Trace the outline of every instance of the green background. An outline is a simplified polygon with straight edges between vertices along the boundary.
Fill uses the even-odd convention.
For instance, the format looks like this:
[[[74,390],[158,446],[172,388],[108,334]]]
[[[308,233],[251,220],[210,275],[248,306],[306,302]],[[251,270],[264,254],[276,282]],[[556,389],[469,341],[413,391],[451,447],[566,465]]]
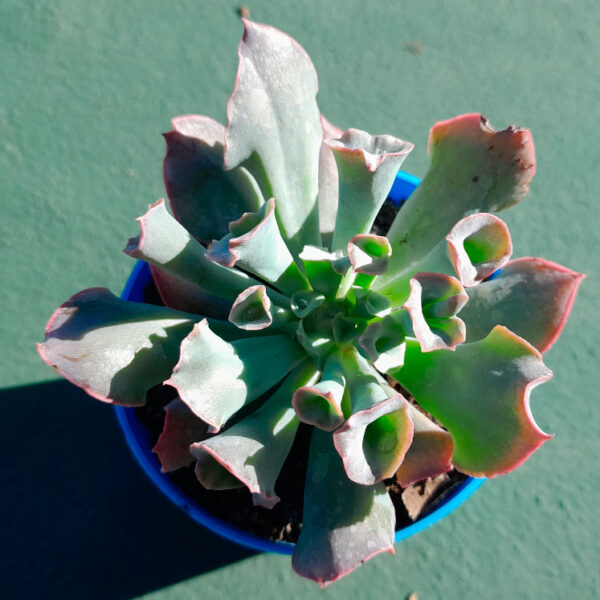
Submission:
[[[541,256],[588,274],[560,342],[544,357],[556,377],[532,394],[532,407],[539,425],[557,435],[515,473],[486,483],[464,506],[436,526],[397,546],[397,556],[382,555],[324,591],[294,575],[286,557],[252,554],[206,532],[169,504],[144,477],[122,441],[112,411],[58,378],[38,357],[34,348],[54,307],[82,288],[101,285],[119,292],[133,263],[119,251],[138,229],[134,219],[162,194],[161,166],[164,148],[160,134],[169,129],[171,116],[198,112],[224,122],[226,103],[233,85],[241,27],[234,2],[199,0],[0,0],[0,136],[2,282],[0,463],[3,548],[0,553],[0,580],[7,598],[270,598],[280,594],[287,598],[374,598],[383,594],[402,599],[415,590],[421,599],[594,598],[599,587],[598,416],[597,316],[599,113],[600,3],[589,1],[413,1],[317,0],[293,2],[254,0],[248,4],[253,20],[274,25],[295,37],[312,56],[320,77],[319,101],[322,112],[336,125],[395,135],[417,143],[404,168],[422,177],[427,167],[426,142],[429,127],[436,121],[467,112],[483,112],[497,128],[513,123],[532,129],[539,165],[529,196],[518,207],[502,215],[512,229],[516,256]]]

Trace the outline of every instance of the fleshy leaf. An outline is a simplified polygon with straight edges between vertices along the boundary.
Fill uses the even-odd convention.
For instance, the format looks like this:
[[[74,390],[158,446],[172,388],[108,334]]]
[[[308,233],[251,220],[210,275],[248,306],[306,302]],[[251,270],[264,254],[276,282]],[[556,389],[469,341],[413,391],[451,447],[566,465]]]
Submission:
[[[393,273],[414,263],[430,251],[460,219],[475,212],[497,212],[518,203],[528,192],[530,182],[535,172],[535,152],[531,133],[527,130],[510,127],[502,131],[495,131],[484,117],[478,114],[468,114],[435,124],[430,133],[428,148],[431,156],[430,168],[424,179],[404,205],[388,232],[393,251],[388,274],[384,278],[391,279]]]
[[[304,265],[306,274],[313,289],[329,298],[335,297],[344,276],[348,271],[350,267],[350,262],[340,251],[333,253],[324,250],[313,246],[305,246],[303,250],[299,256]]]
[[[213,470],[207,455],[224,467],[247,487],[252,494],[254,504],[271,508],[280,500],[275,491],[275,482],[292,445],[298,425],[298,418],[289,403],[295,388],[316,381],[317,373],[313,366],[306,362],[286,377],[281,385],[261,407],[225,431],[207,440],[192,445],[190,449],[193,455],[201,460],[196,470],[197,477],[204,486],[210,488],[210,476],[205,484],[202,476],[207,469],[210,475]]]
[[[203,320],[195,325],[193,331],[182,341],[180,358],[170,379],[164,382],[178,389],[180,397],[196,415],[211,425],[213,432],[218,431],[224,423],[242,407],[257,398],[278,382],[297,364],[306,356],[300,347],[287,336],[280,335],[241,339],[229,343],[212,332],[207,321]]]
[[[264,196],[277,198],[276,213],[283,237],[293,253],[299,252],[305,244],[320,244],[317,196],[319,155],[322,139],[320,116],[316,100],[318,87],[316,71],[308,55],[296,41],[276,29],[243,19],[244,34],[238,50],[239,62],[235,87],[228,105],[228,121],[226,132],[225,168],[236,167],[257,153],[264,170],[269,187]]]
[[[130,240],[124,251],[127,255],[140,259],[160,268],[176,277],[192,282],[211,294],[232,301],[248,287],[259,282],[240,271],[226,268],[208,259],[204,247],[188,233],[186,229],[167,212],[163,199],[149,206],[148,212],[138,219],[141,226],[141,235]],[[285,304],[286,298],[272,289],[268,293],[273,301]]]
[[[46,326],[45,341],[37,346],[42,358],[68,380],[82,388],[93,397],[106,402],[129,406],[140,406],[145,403],[147,390],[161,383],[168,377],[178,358],[180,342],[191,332],[195,320],[194,316],[154,305],[130,302],[119,299],[106,288],[93,288],[80,291],[57,309]]]
[[[223,320],[228,318],[230,307],[230,302],[208,293],[198,286],[188,281],[176,277],[157,267],[150,265],[152,276],[164,305],[170,308],[182,311]]]
[[[292,404],[300,420],[304,422],[315,426],[326,431],[334,431],[345,421],[342,409],[342,403],[346,382],[342,365],[337,354],[331,353],[325,362],[321,379],[317,384],[301,386],[293,393]]]
[[[292,310],[297,317],[301,318],[305,317],[324,303],[325,299],[325,296],[317,292],[305,290],[301,290],[296,292],[292,295],[290,304]]]
[[[195,460],[190,452],[189,445],[207,438],[208,432],[208,425],[195,415],[181,399],[176,398],[165,407],[166,416],[162,432],[152,450],[159,457],[162,472],[171,472],[186,466]]]
[[[228,223],[240,217],[243,212],[257,210],[264,200],[257,183],[247,170],[241,167],[226,171],[223,167],[225,132],[224,126],[205,116],[189,115],[176,118],[172,120],[173,131],[164,135],[168,149],[163,164],[164,180],[172,211],[178,221],[198,240],[206,243],[215,238],[219,238],[226,234]]]
[[[374,276],[382,274],[386,272],[391,254],[391,248],[389,242],[386,237],[369,234],[357,234],[350,239],[347,246],[348,254],[352,267],[355,272]]]
[[[413,430],[407,411],[408,403],[398,391],[390,396],[366,360],[353,349],[343,355],[344,372],[349,390],[351,401],[351,414],[343,426],[336,430],[333,437],[335,447],[342,458],[348,479],[363,485],[372,485],[394,475],[401,463],[411,443]]]
[[[452,461],[458,470],[475,477],[491,477],[511,471],[525,461],[540,445],[551,437],[543,432],[534,421],[530,411],[529,398],[531,390],[551,377],[553,373],[544,365],[540,354],[533,346],[504,327],[497,326],[482,340],[458,346],[455,352],[439,352],[421,353],[417,343],[408,341],[405,367],[391,374],[415,399],[423,408],[447,428],[453,438],[454,448]]]
[[[317,582],[323,587],[347,574],[374,556],[382,552],[395,553],[394,542],[395,510],[383,483],[367,486],[356,484],[347,478],[343,465],[331,442],[331,435],[315,428],[312,434],[304,498],[303,525],[292,560],[292,567],[299,574]]]
[[[461,319],[455,316],[461,309],[467,301],[468,297],[461,284],[456,278],[438,273],[419,273],[410,280],[411,292],[404,306],[411,318],[413,334],[419,342],[422,352],[428,352],[445,349],[454,350],[458,344],[464,343],[466,336],[465,325]]]
[[[404,364],[407,311],[397,310],[392,312],[381,320],[372,322],[358,339],[359,349],[373,364],[378,371],[385,373],[392,369],[399,368]]]
[[[366,290],[356,286],[352,288],[352,294],[356,303],[352,311],[354,316],[370,319],[375,316],[382,317],[390,313],[391,309],[391,304],[388,298],[378,293],[371,290]]]
[[[467,341],[476,341],[483,338],[498,324],[503,325],[532,344],[542,353],[548,350],[560,335],[568,317],[580,283],[585,276],[552,262],[536,258],[522,258],[509,262],[497,277],[467,291],[470,299],[461,313],[461,317],[467,325]]]
[[[213,241],[208,249],[207,258],[229,268],[236,265],[268,282],[286,294],[291,294],[296,290],[308,288],[308,283],[300,271],[281,236],[275,216],[275,201],[271,199],[256,213],[246,213],[238,220],[230,223],[230,233],[218,241]]]
[[[304,327],[304,322],[300,321],[297,328],[296,335],[298,342],[319,367],[323,365],[326,358],[333,348],[334,344],[329,332],[311,331],[307,332]]]
[[[205,488],[212,490],[228,490],[241,488],[245,485],[220,463],[207,453],[196,453],[196,461],[195,472],[198,479]]]
[[[396,175],[403,161],[413,148],[413,144],[388,135],[372,135],[357,129],[349,129],[338,139],[326,141],[333,152],[338,166],[339,182],[339,203],[332,243],[332,250],[345,249],[348,242],[353,235],[369,233],[377,215],[390,190]]]
[[[232,306],[229,316],[229,321],[241,329],[252,331],[265,329],[273,325],[275,327],[286,322],[293,316],[290,311],[279,307],[272,307],[271,303],[267,295],[265,285],[259,285],[250,287],[240,294]]]
[[[321,123],[323,138],[319,156],[319,177],[318,194],[319,226],[324,245],[330,247],[335,226],[339,195],[338,186],[338,173],[336,161],[332,151],[325,141],[342,136],[343,131],[330,123],[322,114]]]
[[[448,245],[447,250],[448,256],[462,284],[466,287],[473,287],[488,277],[498,269],[504,266],[512,254],[512,242],[508,228],[502,220],[490,214],[484,213],[479,213],[464,218],[455,225],[446,238]]]
[[[505,264],[512,254],[512,244],[509,231],[505,223],[496,216],[486,213],[479,213],[462,218],[450,231],[446,237],[441,241],[425,256],[411,265],[408,269],[395,275],[394,279],[383,281],[381,276],[373,284],[374,289],[385,295],[395,304],[402,304],[408,296],[410,289],[410,279],[416,274],[422,272],[433,272],[457,276],[463,286],[470,287],[477,285]]]
[[[414,426],[414,432],[412,444],[406,454],[403,461],[395,475],[396,480],[401,486],[406,487],[418,481],[435,477],[452,469],[452,462],[453,444],[451,435],[432,421],[425,415],[413,406],[409,404],[408,408],[409,414]]]

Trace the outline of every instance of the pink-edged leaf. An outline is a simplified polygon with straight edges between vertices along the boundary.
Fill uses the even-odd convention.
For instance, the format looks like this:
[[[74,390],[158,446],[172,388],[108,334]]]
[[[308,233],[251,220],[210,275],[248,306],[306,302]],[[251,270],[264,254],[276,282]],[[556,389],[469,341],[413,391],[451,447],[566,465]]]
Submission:
[[[310,384],[316,380],[317,372],[310,363],[305,362],[288,375],[281,385],[261,407],[222,433],[202,442],[193,444],[190,450],[194,456],[200,459],[195,473],[202,484],[210,489],[212,469],[209,457],[216,461],[247,487],[252,494],[254,504],[270,509],[280,500],[275,491],[275,484],[280,471],[292,445],[298,426],[298,420],[290,403],[293,392],[299,386]],[[203,477],[208,471],[208,478]]]
[[[236,340],[228,343],[212,331],[206,319],[195,325],[193,331],[182,341],[180,358],[170,378],[165,383],[177,388],[180,397],[191,409],[198,416],[210,425],[213,432],[219,431],[222,425],[242,407],[255,399],[281,380],[289,371],[305,357],[305,352],[286,334]]]
[[[198,479],[206,489],[215,490],[228,490],[241,488],[245,485],[219,462],[214,459],[209,453],[196,453],[196,461],[195,472]]]
[[[233,301],[243,290],[259,281],[238,270],[229,269],[208,259],[205,248],[196,240],[189,233],[177,220],[168,213],[163,198],[149,206],[147,213],[138,219],[141,229],[140,235],[130,239],[124,251],[128,255],[145,261],[152,265],[160,268],[173,276],[195,284],[208,293],[223,299]],[[269,290],[269,295],[272,300],[285,305],[287,301],[284,296],[273,290]]]
[[[121,300],[105,288],[91,288],[74,295],[57,309],[48,322],[45,332],[45,342],[38,344],[38,351],[45,362],[56,369],[60,374],[95,398],[106,402],[129,406],[139,406],[145,403],[147,390],[167,379],[178,358],[180,342],[191,332],[196,317],[167,308]]]
[[[208,436],[208,425],[194,414],[182,400],[177,397],[165,407],[165,420],[162,432],[152,450],[159,458],[162,472],[171,472],[186,466],[195,460],[189,449],[190,444],[201,441]]]
[[[416,482],[435,477],[451,470],[452,466],[453,443],[451,435],[432,421],[415,407],[409,404],[409,414],[414,426],[413,441],[406,454],[403,461],[395,475],[396,480],[401,486],[406,487]]]
[[[455,316],[468,300],[468,296],[460,283],[456,278],[438,273],[419,273],[410,280],[411,292],[404,306],[410,316],[412,323],[412,332],[419,342],[422,352],[430,352],[436,350],[454,350],[458,344],[464,343],[466,337],[464,324],[462,320]]]
[[[373,321],[357,339],[359,351],[370,360],[378,371],[385,373],[392,369],[401,367],[404,363],[406,331],[408,327],[406,323],[407,312],[402,310],[397,310],[377,321]]]
[[[277,29],[243,19],[244,34],[238,50],[239,62],[235,86],[228,105],[228,122],[226,132],[225,167],[230,168],[238,166],[256,153],[264,170],[269,188],[265,195],[277,199],[276,215],[282,234],[292,253],[298,253],[305,244],[320,244],[317,198],[319,155],[322,139],[320,115],[316,101],[318,86],[315,69],[305,50],[294,40]]]
[[[344,257],[342,251],[330,252],[318,247],[307,245],[303,249],[299,256],[303,263],[305,272],[313,289],[329,298],[334,298],[344,277],[349,270],[351,265],[347,257]]]
[[[305,488],[303,516],[303,525],[292,560],[292,567],[297,573],[318,583],[323,587],[347,574],[374,556],[382,552],[395,553],[394,542],[395,510],[383,482],[370,486],[356,484],[347,478],[342,462],[332,445],[331,435],[318,429],[313,429]]]
[[[292,405],[301,421],[315,426],[327,431],[335,431],[344,421],[344,415],[342,409],[342,404],[346,383],[342,365],[338,355],[332,352],[326,359],[320,381],[311,385],[304,385],[295,391],[292,398]]]
[[[371,234],[357,234],[350,239],[347,245],[348,256],[355,272],[374,276],[382,274],[386,272],[391,254],[391,248],[388,240],[384,237]]]
[[[229,321],[241,329],[250,330],[259,330],[267,328],[273,323],[273,317],[270,310],[271,304],[264,285],[260,285],[250,287],[240,294],[232,306],[229,316]]]
[[[321,146],[319,157],[319,178],[318,195],[319,225],[322,239],[326,246],[330,247],[331,242],[335,225],[338,203],[338,173],[336,161],[331,149],[325,141],[340,137],[344,131],[333,125],[321,114],[321,124],[323,136],[323,142]]]
[[[332,244],[332,250],[345,249],[348,242],[353,235],[369,233],[377,215],[390,190],[396,175],[405,158],[413,150],[413,144],[389,135],[373,135],[357,129],[349,129],[338,138],[326,141],[333,152],[337,163],[339,179],[339,205],[341,209],[337,213]]]
[[[383,387],[381,379],[368,363],[356,350],[352,349],[342,355],[342,363],[351,401],[351,413],[342,427],[336,430],[333,435],[334,445],[342,459],[347,476],[350,480],[363,485],[371,485],[390,477],[397,471],[412,441],[413,427],[408,415],[408,404],[401,394],[396,392],[390,395],[389,390]]]
[[[508,228],[502,220],[490,213],[477,213],[461,219],[439,243],[427,254],[410,265],[404,270],[396,273],[392,279],[384,280],[379,276],[372,286],[379,292],[385,295],[396,305],[403,303],[409,295],[411,278],[416,274],[422,272],[433,272],[457,276],[463,286],[470,287],[477,285],[506,263],[512,254],[512,242]]]
[[[439,352],[421,353],[417,343],[408,342],[405,366],[391,374],[415,399],[423,408],[447,428],[453,439],[454,447],[452,462],[461,471],[475,477],[493,477],[513,470],[526,460],[541,444],[552,438],[538,427],[531,414],[529,400],[531,390],[551,377],[552,373],[543,363],[541,355],[533,346],[504,327],[498,325],[482,340],[458,346],[455,352]]]
[[[462,284],[466,287],[472,287],[478,284],[506,263],[512,254],[512,242],[508,228],[502,220],[488,213],[478,213],[461,219],[452,229],[446,238],[448,256]]]
[[[468,114],[434,124],[429,136],[430,167],[425,177],[398,214],[388,234],[393,250],[389,271],[385,278],[391,278],[394,273],[417,261],[432,249],[460,219],[475,212],[497,212],[518,203],[526,194],[535,171],[535,152],[531,134],[528,130],[510,127],[502,131],[495,131],[484,117],[478,114]]]
[[[476,341],[483,338],[498,324],[505,326],[532,344],[542,353],[548,350],[559,336],[567,320],[579,286],[585,276],[552,262],[537,258],[528,257],[510,261],[496,278],[469,290],[469,300],[461,313],[461,317],[467,325],[467,341]]]
[[[270,198],[256,213],[246,213],[238,220],[229,224],[230,233],[219,240],[213,240],[208,249],[207,258],[229,268],[236,265],[268,282],[286,294],[291,294],[300,289],[305,289],[309,287],[305,277],[301,273],[285,243],[282,238],[275,216],[275,200]]]
[[[172,122],[173,130],[165,135],[167,150],[163,165],[164,180],[172,211],[179,222],[197,239],[205,243],[227,234],[227,223],[238,218],[245,211],[257,210],[263,201],[258,184],[246,169],[241,167],[225,171],[223,165],[225,133],[225,127],[206,116],[188,115],[175,118]]]
[[[208,293],[198,286],[188,281],[180,279],[157,267],[150,265],[152,276],[160,296],[165,306],[182,311],[223,320],[227,320],[230,308],[230,302]]]

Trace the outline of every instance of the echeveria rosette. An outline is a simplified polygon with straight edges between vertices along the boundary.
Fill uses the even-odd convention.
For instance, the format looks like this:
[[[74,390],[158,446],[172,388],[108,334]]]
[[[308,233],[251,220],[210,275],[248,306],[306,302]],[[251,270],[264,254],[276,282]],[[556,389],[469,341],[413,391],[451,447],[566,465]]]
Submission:
[[[431,166],[421,185],[400,211],[386,237],[370,233],[373,222],[412,143],[351,128],[344,133],[320,115],[316,101],[317,77],[310,59],[297,42],[273,28],[245,20],[236,82],[228,108],[227,126],[197,114],[175,118],[167,139],[164,174],[168,203],[159,199],[140,220],[140,234],[128,242],[125,253],[149,263],[165,307],[123,301],[101,287],[82,291],[63,304],[50,319],[39,354],[61,374],[103,402],[142,407],[149,389],[163,383],[175,388],[178,397],[166,406],[164,429],[154,448],[166,473],[193,463],[199,483],[210,489],[248,488],[255,504],[271,509],[286,490],[277,490],[277,478],[301,422],[312,427],[301,534],[292,560],[295,571],[326,586],[379,552],[393,552],[395,512],[383,480],[394,478],[402,487],[456,468],[470,475],[492,477],[513,470],[550,436],[538,428],[528,407],[531,390],[552,375],[540,356],[562,331],[582,276],[555,263],[531,258],[511,260],[512,242],[506,224],[494,214],[522,200],[536,167],[531,133],[513,127],[496,132],[481,115],[465,115],[436,124],[430,133]],[[395,378],[413,399],[389,384]]]

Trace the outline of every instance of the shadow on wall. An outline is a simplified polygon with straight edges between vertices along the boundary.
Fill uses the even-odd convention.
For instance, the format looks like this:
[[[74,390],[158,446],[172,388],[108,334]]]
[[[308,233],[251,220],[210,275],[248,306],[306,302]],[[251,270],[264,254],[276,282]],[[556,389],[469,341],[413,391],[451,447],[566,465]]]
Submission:
[[[52,382],[0,391],[2,414],[0,421],[2,507],[0,529],[3,539],[0,551],[0,580],[6,598],[51,598],[122,599],[135,597],[249,557],[252,553],[205,531],[168,502],[145,477],[128,452],[111,408],[87,397],[82,391],[65,381]]]

